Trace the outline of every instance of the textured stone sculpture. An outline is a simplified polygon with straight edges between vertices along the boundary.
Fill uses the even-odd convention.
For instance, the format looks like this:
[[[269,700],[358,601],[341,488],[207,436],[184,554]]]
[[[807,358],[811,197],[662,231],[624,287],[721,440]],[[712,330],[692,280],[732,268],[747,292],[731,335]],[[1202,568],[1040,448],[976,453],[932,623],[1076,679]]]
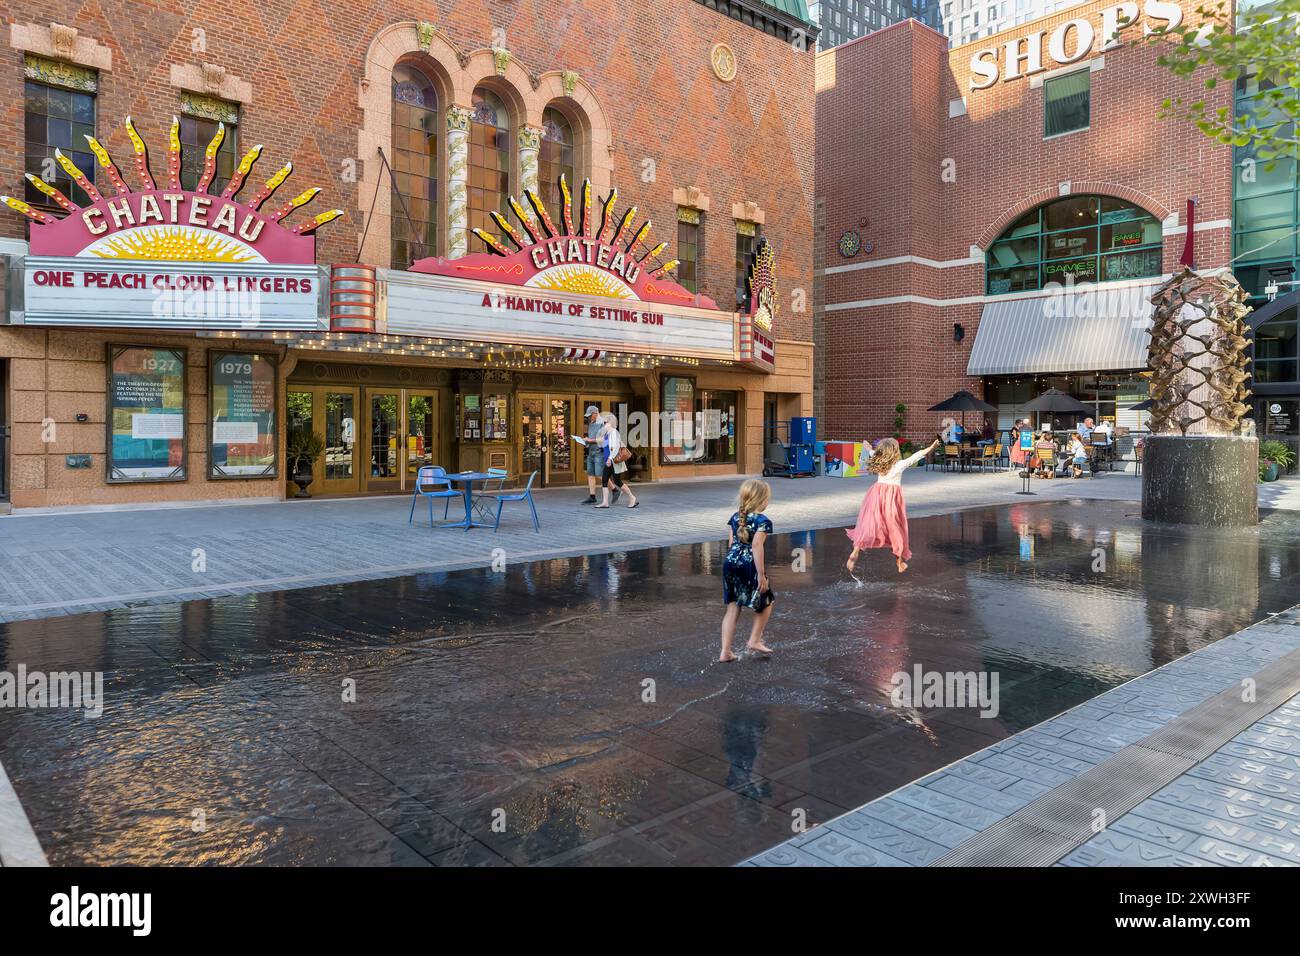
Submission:
[[[1163,285],[1152,298],[1154,309],[1146,377],[1149,381],[1152,404],[1152,431],[1156,434],[1209,435],[1241,435],[1243,418],[1248,414],[1248,328],[1244,318],[1250,311],[1244,290],[1230,273],[1204,277],[1186,268]]]
[[[1161,286],[1151,300],[1155,306],[1146,372],[1152,404],[1152,434],[1145,444],[1142,473],[1143,487],[1142,515],[1146,520],[1218,527],[1249,526],[1258,522],[1257,487],[1258,442],[1242,426],[1248,411],[1248,332],[1244,291],[1230,272],[1206,277],[1186,268]]]

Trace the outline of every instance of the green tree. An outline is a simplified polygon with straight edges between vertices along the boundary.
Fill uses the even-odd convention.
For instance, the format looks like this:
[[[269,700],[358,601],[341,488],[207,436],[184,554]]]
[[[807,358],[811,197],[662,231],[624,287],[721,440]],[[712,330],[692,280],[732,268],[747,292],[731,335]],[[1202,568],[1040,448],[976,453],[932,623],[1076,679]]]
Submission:
[[[1204,67],[1202,82],[1205,90],[1214,91],[1221,83],[1241,84],[1236,106],[1210,106],[1202,99],[1169,98],[1162,103],[1161,116],[1192,122],[1210,138],[1224,145],[1250,148],[1257,159],[1268,164],[1279,159],[1300,159],[1300,138],[1295,134],[1300,117],[1300,0],[1240,0],[1235,25],[1231,2],[1197,8],[1198,22],[1157,31],[1136,42],[1159,46],[1158,63],[1180,77],[1191,77]]]

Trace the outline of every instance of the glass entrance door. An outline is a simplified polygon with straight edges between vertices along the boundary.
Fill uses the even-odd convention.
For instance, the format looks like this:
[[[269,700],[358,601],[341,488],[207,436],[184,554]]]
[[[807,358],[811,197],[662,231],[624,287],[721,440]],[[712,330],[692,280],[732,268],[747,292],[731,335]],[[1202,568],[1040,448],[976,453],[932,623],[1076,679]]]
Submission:
[[[406,417],[404,432],[405,438],[405,474],[404,489],[412,490],[419,467],[437,464],[437,394],[406,391],[404,404]]]
[[[403,471],[401,461],[402,449],[400,421],[402,406],[400,393],[396,391],[378,391],[366,389],[367,420],[366,473],[365,491],[401,490]]]
[[[548,456],[548,484],[573,484],[576,478],[575,462],[579,457],[575,455],[576,443],[572,441],[573,414],[574,398],[567,397],[550,397],[549,404],[548,430],[551,450]]]
[[[532,472],[543,468],[544,453],[549,444],[546,429],[545,413],[546,399],[542,396],[521,396],[519,404],[521,412],[521,459],[519,472],[521,481],[525,481]]]
[[[325,442],[323,475],[319,475],[313,485],[320,484],[320,491],[327,494],[356,493],[359,489],[357,405],[358,407],[358,389],[326,387],[319,391],[321,429]]]

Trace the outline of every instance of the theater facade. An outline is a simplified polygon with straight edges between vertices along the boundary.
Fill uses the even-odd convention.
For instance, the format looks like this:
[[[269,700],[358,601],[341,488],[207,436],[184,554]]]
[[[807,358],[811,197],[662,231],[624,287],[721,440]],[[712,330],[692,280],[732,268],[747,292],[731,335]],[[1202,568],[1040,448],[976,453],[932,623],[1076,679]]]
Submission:
[[[1297,170],[1288,162],[1267,170],[1245,151],[1215,144],[1189,124],[1158,117],[1163,99],[1205,100],[1209,112],[1243,102],[1259,85],[1257,76],[1206,93],[1197,81],[1176,77],[1155,62],[1159,50],[1142,39],[1170,24],[1195,22],[1197,5],[1181,0],[1083,3],[950,51],[942,35],[912,20],[817,55],[818,409],[828,433],[874,438],[892,433],[897,404],[905,405],[905,433],[917,439],[933,433],[940,416],[923,410],[965,388],[998,407],[988,424],[1005,429],[1022,414],[1024,403],[1053,386],[1086,403],[1095,417],[1141,434],[1147,418],[1128,407],[1144,399],[1150,294],[1188,261],[1204,272],[1231,268],[1257,305],[1254,390],[1259,431],[1298,442],[1296,339]]]
[[[0,507],[29,508],[293,497],[292,464],[315,434],[311,495],[410,493],[418,467],[505,468],[516,483],[536,471],[546,485],[584,484],[580,446],[588,405],[619,415],[633,449],[632,474],[640,480],[759,472],[765,420],[812,413],[812,51],[803,3],[674,1],[671,17],[633,18],[611,5],[543,16],[540,7],[497,24],[479,3],[455,3],[436,20],[383,19],[363,26],[353,16],[325,17],[328,27],[278,24],[255,42],[233,23],[196,14],[142,51],[134,27],[69,7],[60,19],[14,18],[0,60],[0,85],[24,113],[0,129],[0,236],[6,309],[0,316]]]

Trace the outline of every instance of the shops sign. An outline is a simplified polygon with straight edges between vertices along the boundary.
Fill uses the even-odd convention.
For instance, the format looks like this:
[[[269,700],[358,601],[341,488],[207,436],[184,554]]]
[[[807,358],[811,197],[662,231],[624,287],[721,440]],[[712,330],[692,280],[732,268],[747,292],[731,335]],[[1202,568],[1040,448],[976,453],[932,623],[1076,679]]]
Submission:
[[[1145,0],[1139,12],[1139,3],[1129,0],[1098,11],[1096,26],[1090,19],[1078,18],[1065,21],[1053,31],[1047,41],[1049,58],[1059,65],[1068,65],[1087,58],[1095,52],[1102,53],[1122,46],[1121,32],[1142,19],[1144,35],[1168,30],[1181,25],[1184,15],[1182,8],[1169,0]],[[969,88],[973,90],[987,89],[1002,81],[1024,77],[1044,71],[1043,42],[1047,32],[1039,31],[1011,40],[1000,46],[978,50],[971,58]]]

